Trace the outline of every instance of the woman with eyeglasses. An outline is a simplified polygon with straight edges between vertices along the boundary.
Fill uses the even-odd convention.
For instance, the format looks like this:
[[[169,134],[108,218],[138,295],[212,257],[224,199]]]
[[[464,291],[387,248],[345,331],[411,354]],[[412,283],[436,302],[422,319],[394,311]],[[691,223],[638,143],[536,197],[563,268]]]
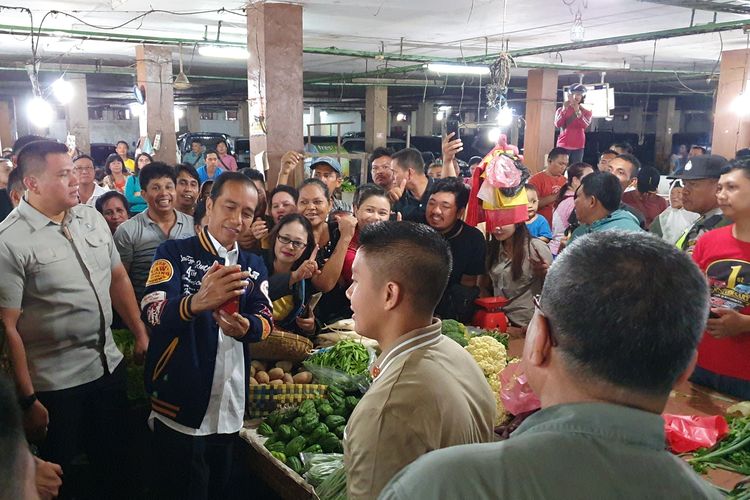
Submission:
[[[153,160],[150,154],[141,152],[135,159],[134,168],[134,174],[128,178],[125,187],[124,193],[130,204],[130,209],[132,214],[140,213],[147,208],[147,204],[141,195],[141,189],[139,177],[140,171],[154,161]]]
[[[269,296],[272,302],[274,323],[279,328],[303,335],[310,336],[315,333],[316,327],[314,314],[307,307],[314,288],[312,278],[320,274],[316,260],[317,249],[311,224],[305,217],[297,214],[289,214],[281,218],[270,234],[271,248],[264,253],[265,262],[269,272]]]
[[[319,249],[316,259],[321,273],[311,279],[316,289],[324,293],[317,310],[319,319],[324,324],[329,324],[342,319],[351,317],[348,300],[345,295],[346,289],[338,283],[341,276],[348,248],[354,236],[357,225],[357,219],[349,213],[336,214],[333,221],[327,222],[332,206],[330,193],[327,186],[320,180],[312,178],[304,181],[300,186],[297,207],[298,213],[306,218],[312,226],[315,241]]]

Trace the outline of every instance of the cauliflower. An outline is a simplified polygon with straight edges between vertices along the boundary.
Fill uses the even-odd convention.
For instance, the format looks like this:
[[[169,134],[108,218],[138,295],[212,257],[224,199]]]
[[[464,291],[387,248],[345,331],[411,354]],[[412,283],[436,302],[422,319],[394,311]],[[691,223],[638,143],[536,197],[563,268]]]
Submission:
[[[499,375],[502,370],[507,364],[507,352],[505,346],[493,337],[489,336],[472,337],[465,348],[475,360],[482,370],[496,400],[496,412],[495,425],[499,425],[506,420],[507,414],[500,398],[500,382]]]

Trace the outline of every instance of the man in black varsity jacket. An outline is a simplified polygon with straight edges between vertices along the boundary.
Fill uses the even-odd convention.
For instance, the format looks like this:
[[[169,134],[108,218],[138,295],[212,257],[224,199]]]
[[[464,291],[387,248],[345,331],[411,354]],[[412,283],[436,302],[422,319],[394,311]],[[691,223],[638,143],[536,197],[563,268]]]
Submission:
[[[150,271],[141,305],[142,317],[151,329],[151,339],[146,361],[145,380],[152,407],[149,423],[154,427],[154,491],[158,498],[198,499],[225,498],[232,462],[232,445],[242,425],[249,377],[249,358],[245,343],[266,339],[272,328],[272,316],[268,290],[267,271],[262,259],[239,248],[237,238],[253,221],[258,195],[253,183],[241,173],[226,172],[216,180],[206,206],[209,223],[196,237],[179,240],[168,240],[158,247]]]

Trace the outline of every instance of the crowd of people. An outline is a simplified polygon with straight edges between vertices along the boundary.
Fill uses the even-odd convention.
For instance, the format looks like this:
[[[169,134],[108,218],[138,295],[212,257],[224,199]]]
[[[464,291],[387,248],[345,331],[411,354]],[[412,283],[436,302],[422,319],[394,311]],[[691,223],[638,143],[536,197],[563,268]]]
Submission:
[[[663,449],[663,431],[658,416],[674,383],[689,379],[741,399],[750,399],[750,160],[696,154],[673,176],[668,201],[658,193],[659,173],[637,160],[628,144],[613,144],[594,166],[580,161],[583,146],[576,138],[590,120],[577,87],[557,120],[571,131],[547,156],[545,168],[526,182],[528,220],[512,224],[471,226],[464,221],[471,192],[455,161],[464,144],[450,134],[443,139],[441,164],[426,165],[419,150],[377,148],[369,158],[371,182],[358,186],[351,206],[339,197],[344,171],[336,158],[318,157],[310,163],[311,177],[292,187],[288,178],[302,167],[305,156],[292,150],[282,157],[276,185],[267,185],[263,171],[238,169],[224,142],[207,152],[197,140],[178,166],[164,164],[143,153],[129,159],[126,143],[120,143],[100,176],[86,153],[71,157],[64,144],[38,137],[20,138],[9,161],[0,162],[0,208],[7,206],[0,227],[0,303],[10,378],[16,386],[18,412],[6,417],[11,428],[22,422],[26,438],[40,447],[33,467],[17,431],[0,431],[0,441],[20,450],[13,458],[17,472],[36,468],[35,485],[44,494],[80,495],[63,474],[83,450],[95,471],[94,498],[131,497],[134,485],[127,482],[126,384],[123,358],[113,340],[112,327],[127,327],[134,335],[134,359],[145,364],[145,383],[151,406],[148,424],[153,433],[154,480],[148,486],[157,498],[223,498],[230,488],[234,436],[242,428],[251,348],[276,328],[312,338],[338,319],[353,318],[358,334],[377,340],[382,351],[371,369],[375,382],[351,418],[344,442],[350,498],[512,497],[537,495],[602,496],[613,486],[638,496],[657,478],[665,495],[713,497],[713,492]],[[480,370],[466,352],[440,336],[440,318],[471,323],[479,297],[505,297],[509,333],[527,337],[523,358],[529,381],[543,405],[507,442],[492,444],[495,402]],[[558,481],[561,462],[596,471],[591,480]]]

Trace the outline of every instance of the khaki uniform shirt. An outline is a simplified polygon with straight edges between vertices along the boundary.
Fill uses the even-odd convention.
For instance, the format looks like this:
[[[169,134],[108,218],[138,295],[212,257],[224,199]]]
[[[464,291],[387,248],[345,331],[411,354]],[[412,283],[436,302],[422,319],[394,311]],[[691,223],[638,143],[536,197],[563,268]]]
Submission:
[[[0,225],[0,308],[23,309],[17,325],[25,348],[32,382],[36,391],[60,390],[85,384],[113,371],[123,358],[111,335],[112,309],[109,290],[112,269],[121,263],[106,222],[94,208],[86,205],[77,205],[68,211],[62,225],[52,221],[22,199],[20,205]]]
[[[453,341],[441,335],[441,322],[436,320],[431,326],[413,331],[401,337],[398,344],[383,352],[371,369],[374,379],[373,384],[356,407],[347,425],[344,438],[344,460],[347,473],[348,498],[352,500],[376,498],[381,490],[398,471],[421,456],[431,451],[460,444],[490,442],[493,438],[493,424],[496,410],[495,399],[481,370],[470,354]]]

